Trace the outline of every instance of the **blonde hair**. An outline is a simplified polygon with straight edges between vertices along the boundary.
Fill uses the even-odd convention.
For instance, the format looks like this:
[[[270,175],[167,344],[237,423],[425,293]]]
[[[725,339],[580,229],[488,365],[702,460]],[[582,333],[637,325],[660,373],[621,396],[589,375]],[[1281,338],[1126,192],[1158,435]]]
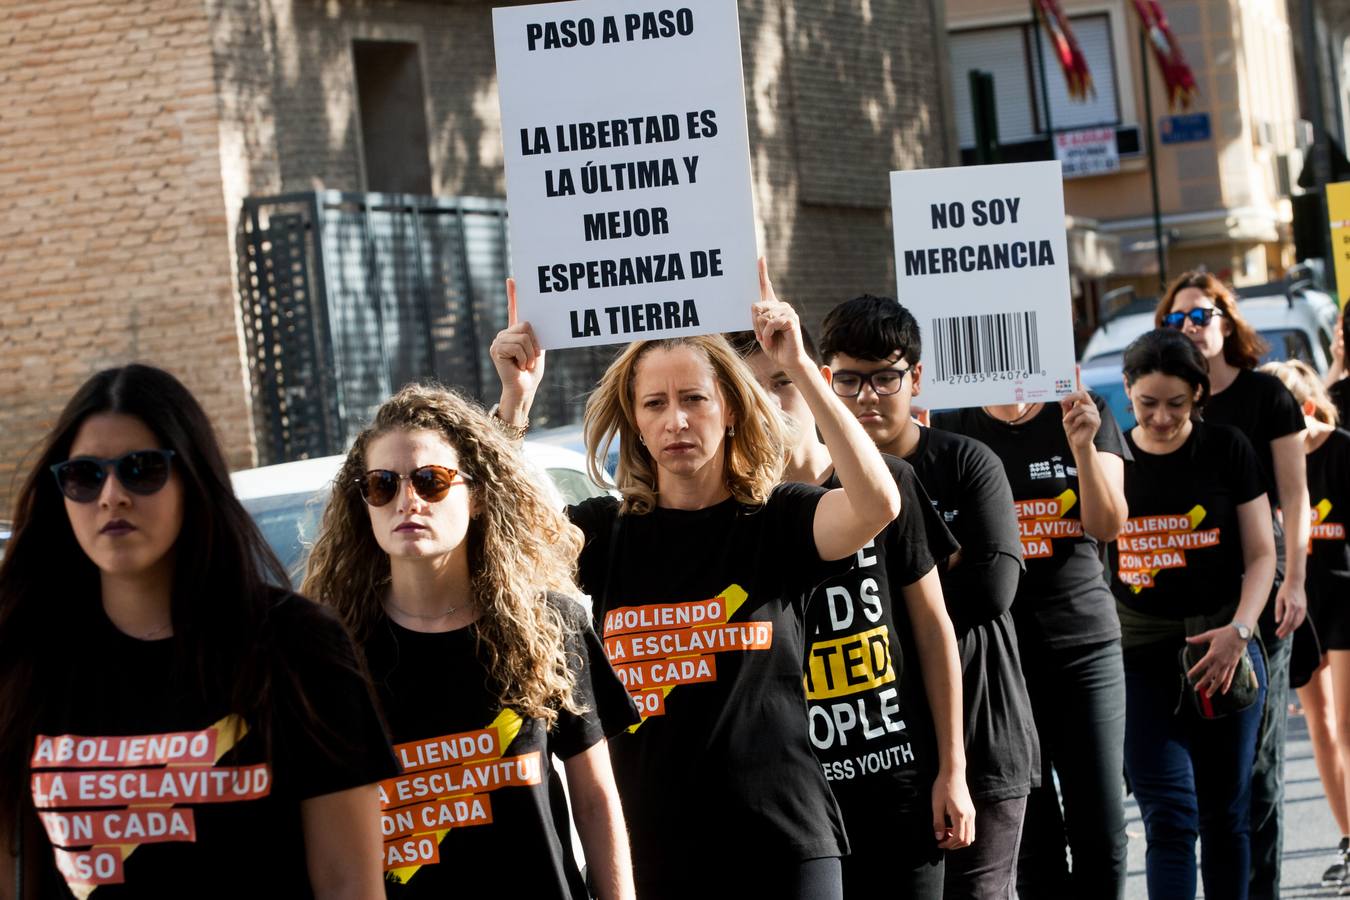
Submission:
[[[614,482],[623,497],[622,513],[645,514],[655,508],[658,489],[656,465],[641,442],[636,420],[634,393],[637,368],[644,357],[653,350],[669,351],[686,346],[708,361],[723,399],[735,415],[735,433],[724,437],[724,475],[727,488],[739,503],[762,506],[780,480],[792,442],[790,430],[744,361],[721,335],[710,335],[632,342],[611,364],[585,405],[584,430],[590,473],[598,482],[606,479],[599,461],[607,457],[614,440],[619,439],[619,453]]]
[[[574,579],[575,563],[583,542],[579,531],[552,504],[549,497],[529,473],[518,451],[475,403],[445,388],[415,384],[405,387],[379,407],[372,424],[357,436],[335,481],[300,591],[334,608],[363,644],[382,615],[382,601],[390,580],[390,558],[377,544],[357,481],[366,471],[365,454],[373,440],[391,432],[423,430],[439,433],[458,453],[460,470],[468,477],[480,513],[470,521],[467,542],[472,598],[482,613],[474,625],[478,651],[503,706],[552,725],[559,709],[581,713],[573,698],[575,678],[563,643],[569,627],[557,607],[545,598],[549,591],[578,594]]]
[[[1275,376],[1285,385],[1300,405],[1311,402],[1314,408],[1313,416],[1320,421],[1333,426],[1338,424],[1338,411],[1319,375],[1311,366],[1301,360],[1272,361],[1261,366],[1259,370]]]

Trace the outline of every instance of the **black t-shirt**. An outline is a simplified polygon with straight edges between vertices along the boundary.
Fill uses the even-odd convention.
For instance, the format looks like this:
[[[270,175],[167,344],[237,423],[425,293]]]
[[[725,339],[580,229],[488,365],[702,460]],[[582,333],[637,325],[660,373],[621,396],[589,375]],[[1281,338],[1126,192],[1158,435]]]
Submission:
[[[1125,488],[1130,517],[1117,540],[1107,549],[1113,592],[1121,604],[1147,615],[1171,619],[1211,615],[1239,602],[1243,577],[1244,563],[1237,507],[1266,493],[1255,454],[1245,435],[1231,427],[1195,422],[1190,436],[1175,452],[1154,455],[1140,449],[1129,434],[1127,440],[1135,460],[1125,473]]]
[[[944,595],[954,622],[963,619],[970,623],[957,634],[962,667],[964,724],[968,787],[974,799],[989,802],[1025,796],[1039,783],[1039,744],[1021,665],[1016,633],[1010,608],[999,609],[998,586],[984,581],[1000,568],[1015,570],[1022,565],[1019,535],[1010,486],[998,458],[984,445],[970,437],[922,427],[917,447],[908,458],[936,509],[961,545],[962,558],[956,567],[941,574]]]
[[[269,761],[255,723],[243,722],[223,704],[205,704],[190,687],[193,677],[176,667],[174,638],[143,642],[119,632],[98,607],[72,621],[69,653],[41,711],[31,764],[31,793],[63,877],[51,878],[54,896],[103,898],[281,896],[311,898],[300,809],[302,800],[375,782],[398,770],[347,633],[330,614],[297,595],[279,595],[258,642],[294,673],[319,721],[318,729],[303,727],[299,702],[280,666],[273,680],[277,710],[271,721],[273,751]]]
[[[1242,369],[1232,383],[1223,391],[1210,397],[1203,410],[1203,418],[1207,423],[1234,426],[1248,438],[1256,454],[1263,486],[1273,508],[1278,506],[1278,492],[1275,478],[1271,442],[1279,438],[1302,431],[1306,426],[1300,406],[1279,378],[1264,372]]]
[[[1097,542],[1084,531],[1080,517],[1079,484],[1073,455],[1063,428],[1061,408],[1055,403],[1048,403],[1025,423],[1013,425],[1000,421],[978,408],[947,411],[933,416],[933,427],[968,435],[986,444],[1003,463],[1015,502],[1026,568],[1013,609],[1023,649],[1055,648],[1099,643],[1119,637],[1119,624],[1102,571]],[[1098,451],[1129,459],[1120,429],[1104,400],[1093,392],[1092,397],[1102,420],[1093,443]]]
[[[929,501],[909,464],[893,456],[884,457],[901,493],[901,513],[880,535],[855,554],[855,567],[819,585],[807,607],[808,644],[805,671],[811,743],[842,810],[853,851],[893,845],[896,815],[918,811],[931,816],[929,793],[939,765],[933,719],[924,686],[913,630],[902,591],[933,569],[935,557],[945,559],[959,548]],[[839,480],[833,473],[823,487],[838,488]]]
[[[1330,434],[1320,447],[1307,456],[1307,468],[1312,520],[1312,529],[1309,551],[1307,584],[1310,603],[1318,611],[1332,604],[1341,607],[1350,602],[1350,545],[1347,541],[1346,527],[1350,520],[1350,432],[1338,428]]]
[[[1249,439],[1257,457],[1260,475],[1273,512],[1279,507],[1279,495],[1275,475],[1271,441],[1302,431],[1306,426],[1299,404],[1279,379],[1267,373],[1243,369],[1228,388],[1210,397],[1203,411],[1203,417],[1206,422],[1236,427]],[[1283,579],[1286,555],[1284,530],[1279,519],[1274,517],[1273,524],[1277,563],[1276,583]],[[1263,631],[1269,641],[1272,630],[1275,603],[1269,602],[1262,612]]]
[[[1338,421],[1342,423],[1350,423],[1350,378],[1343,377],[1328,388],[1330,396],[1338,412]]]
[[[587,539],[579,561],[580,584],[593,598],[593,612],[607,655],[637,703],[642,723],[610,741],[611,757],[628,824],[636,878],[655,893],[663,886],[707,878],[708,866],[727,866],[733,857],[755,867],[846,853],[847,845],[840,814],[808,739],[803,667],[805,649],[804,606],[811,589],[852,562],[821,562],[815,546],[812,524],[822,488],[791,483],[776,487],[764,507],[750,508],[730,499],[701,510],[656,509],[644,515],[619,516],[617,500],[599,497],[568,509]]]
[[[475,626],[439,633],[412,632],[383,617],[364,647],[375,687],[390,728],[402,774],[380,783],[387,897],[409,898],[487,897],[501,892],[507,872],[511,895],[564,900],[584,900],[588,896],[574,857],[565,802],[558,804],[561,787],[550,756],[567,760],[637,721],[636,710],[608,663],[582,607],[563,596],[548,597],[566,624],[566,651],[576,679],[575,698],[586,711],[578,715],[562,710],[551,730],[541,719],[524,717],[498,703],[500,693],[479,653]]]

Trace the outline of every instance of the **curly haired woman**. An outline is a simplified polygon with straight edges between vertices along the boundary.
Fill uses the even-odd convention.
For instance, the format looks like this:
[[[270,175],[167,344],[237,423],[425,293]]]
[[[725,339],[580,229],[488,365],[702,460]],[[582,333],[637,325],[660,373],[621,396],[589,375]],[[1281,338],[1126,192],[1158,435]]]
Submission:
[[[573,856],[561,785],[550,763],[554,754],[563,760],[579,834],[600,898],[633,897],[626,836],[605,739],[637,720],[634,707],[611,669],[581,607],[565,595],[578,593],[571,572],[582,540],[529,474],[520,456],[479,407],[446,389],[411,384],[381,406],[372,425],[357,437],[338,475],[302,589],[337,610],[363,648],[404,774],[380,785],[387,893],[391,897],[489,896],[509,882],[513,895],[572,900],[589,897]]]

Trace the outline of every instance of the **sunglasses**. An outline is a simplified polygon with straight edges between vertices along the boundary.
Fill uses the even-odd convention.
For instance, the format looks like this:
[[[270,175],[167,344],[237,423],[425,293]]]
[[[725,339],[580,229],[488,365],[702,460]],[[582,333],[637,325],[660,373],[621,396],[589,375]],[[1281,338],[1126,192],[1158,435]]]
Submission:
[[[833,372],[831,378],[832,387],[836,395],[848,399],[853,399],[859,396],[864,385],[870,385],[876,396],[888,396],[896,393],[900,390],[904,377],[912,370],[908,369],[889,368],[867,373],[845,370]]]
[[[74,457],[50,467],[61,493],[73,502],[86,503],[95,501],[101,493],[109,472],[114,472],[118,481],[128,492],[140,495],[151,495],[163,488],[169,479],[170,461],[174,454],[173,450],[155,449],[132,451],[115,458],[104,458],[89,456]]]
[[[454,484],[472,481],[457,470],[435,465],[427,465],[416,468],[406,476],[418,496],[429,504],[442,501]],[[370,507],[381,507],[392,501],[398,494],[404,476],[387,469],[374,469],[355,479],[362,497]]]
[[[1163,324],[1168,328],[1179,329],[1183,327],[1187,319],[1196,326],[1202,328],[1207,326],[1215,316],[1224,316],[1223,312],[1216,308],[1197,307],[1187,312],[1173,312],[1166,314],[1163,318]]]

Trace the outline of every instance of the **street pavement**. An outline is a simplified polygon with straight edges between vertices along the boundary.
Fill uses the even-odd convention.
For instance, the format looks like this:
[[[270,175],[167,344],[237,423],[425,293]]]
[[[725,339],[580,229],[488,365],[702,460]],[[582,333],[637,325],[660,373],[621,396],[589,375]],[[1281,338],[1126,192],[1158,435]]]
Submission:
[[[1323,888],[1319,882],[1322,872],[1335,861],[1339,835],[1325,798],[1312,756],[1305,720],[1301,715],[1291,715],[1289,720],[1286,765],[1285,835],[1281,887],[1281,898],[1337,897],[1336,888]],[[1137,805],[1129,797],[1126,808],[1129,843],[1127,898],[1131,900],[1146,900],[1144,832]]]

